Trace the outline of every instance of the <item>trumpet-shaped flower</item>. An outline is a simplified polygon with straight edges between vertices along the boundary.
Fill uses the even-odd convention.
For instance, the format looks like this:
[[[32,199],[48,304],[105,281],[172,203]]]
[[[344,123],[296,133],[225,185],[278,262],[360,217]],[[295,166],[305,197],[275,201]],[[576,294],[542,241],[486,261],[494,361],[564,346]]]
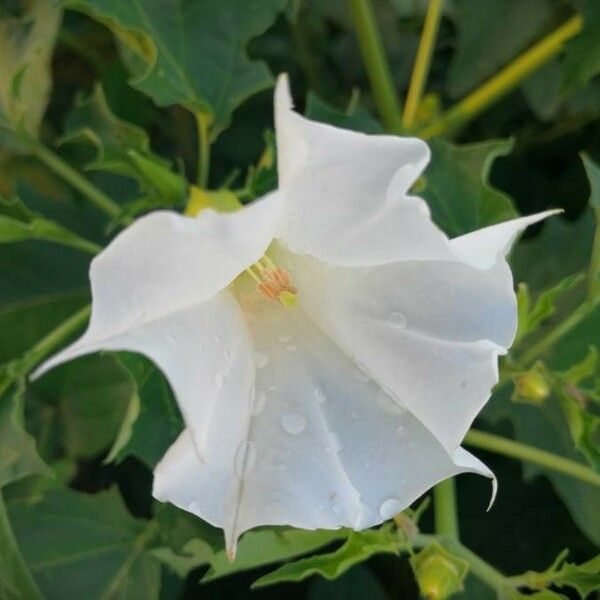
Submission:
[[[516,305],[511,273],[504,257],[517,233],[546,214],[512,220],[450,240],[432,222],[425,202],[407,192],[429,161],[429,147],[419,139],[364,135],[313,122],[293,112],[286,77],[280,77],[275,94],[279,189],[235,213],[221,214],[205,209],[196,219],[165,211],[149,213],[120,234],[90,265],[93,305],[89,327],[81,338],[44,364],[37,374],[74,357],[100,350],[129,350],[145,354],[161,368],[175,393],[186,427],[155,469],[153,494],[224,529],[229,552],[233,555],[239,534],[266,523],[304,528],[367,528],[390,518],[439,481],[465,471],[494,475],[459,444],[498,379],[497,358],[510,346],[516,330]]]

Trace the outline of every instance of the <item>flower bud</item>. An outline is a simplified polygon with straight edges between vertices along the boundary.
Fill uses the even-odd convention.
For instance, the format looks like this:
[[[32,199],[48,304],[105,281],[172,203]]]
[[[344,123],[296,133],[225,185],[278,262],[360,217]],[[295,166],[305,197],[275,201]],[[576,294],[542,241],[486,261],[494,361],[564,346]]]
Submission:
[[[539,405],[550,395],[550,386],[543,373],[541,364],[537,363],[533,368],[528,371],[526,371],[512,376],[515,384],[515,389],[512,400],[519,402],[526,402]]]
[[[439,544],[435,543],[428,546],[411,558],[411,564],[422,596],[428,600],[444,600],[463,589],[463,582],[468,570],[468,563],[452,555]]]

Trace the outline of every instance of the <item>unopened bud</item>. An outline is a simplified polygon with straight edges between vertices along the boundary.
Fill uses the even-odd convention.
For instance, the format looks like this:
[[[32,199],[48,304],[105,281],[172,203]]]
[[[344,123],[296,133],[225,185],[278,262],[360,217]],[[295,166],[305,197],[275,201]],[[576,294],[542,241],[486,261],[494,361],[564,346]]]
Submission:
[[[538,363],[533,368],[528,371],[526,371],[512,376],[515,384],[515,389],[512,400],[519,402],[526,402],[539,405],[550,395],[550,386],[545,377],[542,370],[542,365]]]
[[[439,544],[435,543],[428,546],[411,558],[411,565],[422,596],[428,600],[445,600],[463,589],[463,583],[468,570],[468,562],[452,555]]]

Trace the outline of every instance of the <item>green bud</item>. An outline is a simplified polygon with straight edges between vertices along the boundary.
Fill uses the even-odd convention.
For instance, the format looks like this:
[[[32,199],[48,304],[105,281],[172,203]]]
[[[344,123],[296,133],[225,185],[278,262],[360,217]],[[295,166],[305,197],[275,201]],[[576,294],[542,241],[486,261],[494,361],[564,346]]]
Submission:
[[[526,402],[538,405],[542,403],[549,395],[551,390],[549,384],[544,375],[542,365],[539,362],[528,371],[513,375],[513,380],[515,384],[515,390],[512,397],[513,401],[520,402]]]
[[[468,570],[468,562],[454,556],[439,544],[435,543],[426,547],[420,552],[412,557],[410,562],[422,596],[428,600],[445,600],[463,589],[463,583]]]

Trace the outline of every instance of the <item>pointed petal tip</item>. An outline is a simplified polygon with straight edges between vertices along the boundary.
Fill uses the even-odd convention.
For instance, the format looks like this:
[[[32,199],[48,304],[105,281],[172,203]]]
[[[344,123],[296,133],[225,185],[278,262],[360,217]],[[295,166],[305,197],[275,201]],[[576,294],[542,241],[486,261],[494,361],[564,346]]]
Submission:
[[[226,550],[226,553],[229,563],[234,563],[236,556],[236,549],[234,548],[230,548]]]
[[[275,87],[275,108],[276,112],[282,111],[293,110],[293,101],[290,88],[289,77],[287,73],[283,72],[278,75]]]
[[[491,478],[492,490],[490,500],[486,509],[486,512],[489,512],[495,502],[497,496],[498,486],[498,482],[496,477],[492,473]]]

